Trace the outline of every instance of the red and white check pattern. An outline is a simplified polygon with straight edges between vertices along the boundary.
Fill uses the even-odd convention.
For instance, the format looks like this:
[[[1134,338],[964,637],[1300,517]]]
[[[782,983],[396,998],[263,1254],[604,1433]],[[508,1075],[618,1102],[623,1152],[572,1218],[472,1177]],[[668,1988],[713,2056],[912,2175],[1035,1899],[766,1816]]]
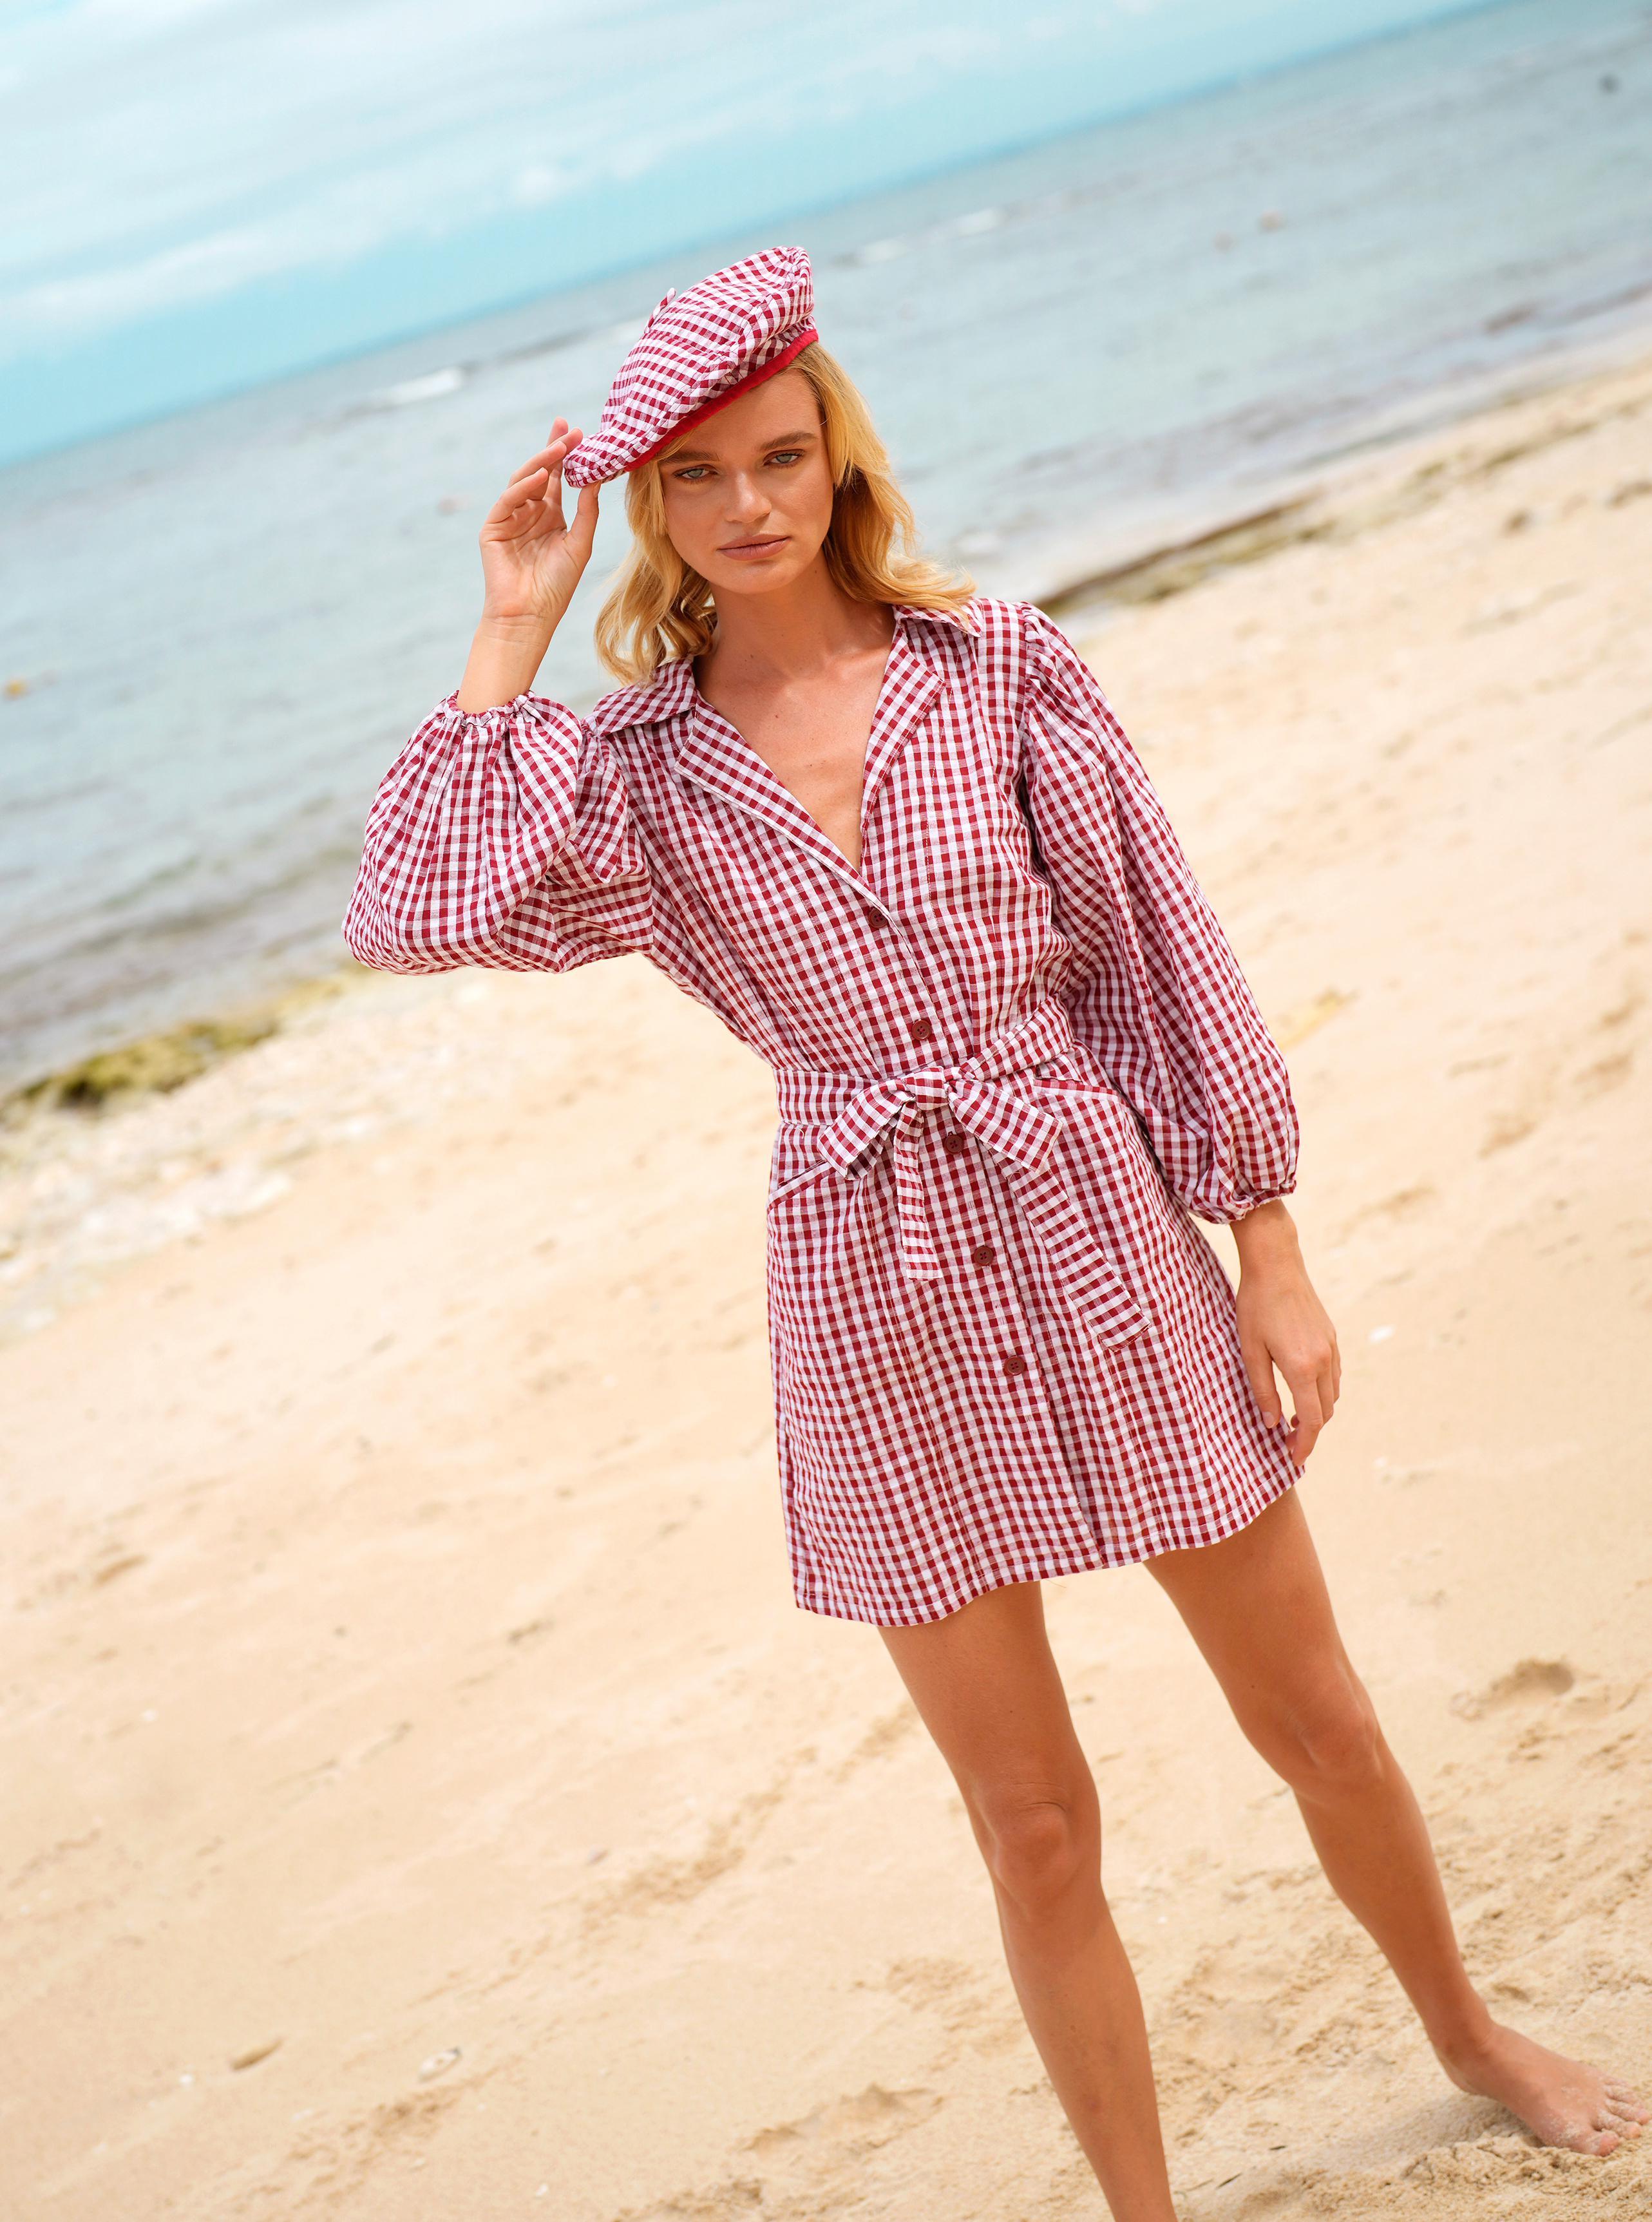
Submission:
[[[562,467],[565,481],[576,488],[612,478],[649,459],[680,430],[711,414],[767,375],[773,375],[813,339],[812,273],[807,256],[801,248],[770,248],[713,274],[683,293],[663,298],[622,364],[605,403],[598,432],[574,450]]]
[[[1285,1068],[1146,776],[1088,670],[1052,623],[1025,606],[979,599],[959,618],[901,609],[868,745],[857,871],[696,689],[688,661],[603,700],[587,719],[534,696],[472,718],[443,704],[398,757],[374,802],[346,937],[363,962],[409,972],[470,963],[555,970],[640,950],[776,1069],[781,1114],[769,1205],[769,1299],[782,1472],[796,1596],[811,1610],[889,1625],[936,1619],[990,1588],[1210,1542],[1244,1526],[1295,1478],[1281,1433],[1264,1428],[1245,1380],[1229,1284],[1188,1213],[1228,1220],[1292,1186],[1297,1129]]]

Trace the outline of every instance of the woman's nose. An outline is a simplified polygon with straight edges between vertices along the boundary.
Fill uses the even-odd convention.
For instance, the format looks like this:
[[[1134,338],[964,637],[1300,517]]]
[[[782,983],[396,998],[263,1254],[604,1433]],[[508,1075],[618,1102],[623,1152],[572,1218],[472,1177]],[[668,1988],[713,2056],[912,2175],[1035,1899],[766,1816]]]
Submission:
[[[744,524],[767,514],[770,505],[766,494],[755,477],[744,472],[734,475],[730,486],[728,512],[731,518]]]

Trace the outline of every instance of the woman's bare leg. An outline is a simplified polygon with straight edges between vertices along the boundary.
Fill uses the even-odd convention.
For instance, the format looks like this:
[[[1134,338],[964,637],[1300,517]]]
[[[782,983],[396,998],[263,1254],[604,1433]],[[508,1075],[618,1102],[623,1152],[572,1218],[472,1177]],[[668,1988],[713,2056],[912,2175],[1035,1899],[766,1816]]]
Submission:
[[[1465,2090],[1499,2100],[1545,2143],[1603,2155],[1649,2118],[1629,2087],[1496,2024],[1470,1981],[1460,1954],[1423,1816],[1341,1644],[1305,1517],[1292,1491],[1243,1531],[1213,1547],[1166,1554],[1149,1563],[1218,1679],[1247,1738],[1294,1791],[1315,1848],[1335,1892],[1378,1943],[1416,2008],[1448,2074]]]
[[[1140,1994],[1102,1891],[1098,1799],[1046,1640],[1040,1587],[1033,1583],[991,1592],[939,1623],[882,1631],[898,1671],[958,1784],[994,1885],[1008,1965],[1032,2037],[1117,2222],[1174,2222]]]

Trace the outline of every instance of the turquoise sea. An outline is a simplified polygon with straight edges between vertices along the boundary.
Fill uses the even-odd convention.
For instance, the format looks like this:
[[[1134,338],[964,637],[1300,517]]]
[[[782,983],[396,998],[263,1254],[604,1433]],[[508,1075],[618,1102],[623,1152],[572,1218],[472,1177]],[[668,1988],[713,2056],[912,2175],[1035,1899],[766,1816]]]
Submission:
[[[822,331],[872,400],[932,546],[998,590],[1039,593],[1247,501],[1288,471],[1561,372],[1581,355],[1652,334],[1652,8],[1620,0],[1517,0],[1166,106],[786,226],[814,257]],[[558,411],[594,424],[610,373],[658,296],[766,240],[712,239],[696,252],[0,472],[0,676],[18,683],[0,706],[0,1090],[148,1027],[217,1009],[334,963],[366,801],[401,738],[457,677],[479,597],[474,530],[492,494]],[[612,493],[596,562],[541,682],[578,705],[600,690],[587,627],[623,533]]]

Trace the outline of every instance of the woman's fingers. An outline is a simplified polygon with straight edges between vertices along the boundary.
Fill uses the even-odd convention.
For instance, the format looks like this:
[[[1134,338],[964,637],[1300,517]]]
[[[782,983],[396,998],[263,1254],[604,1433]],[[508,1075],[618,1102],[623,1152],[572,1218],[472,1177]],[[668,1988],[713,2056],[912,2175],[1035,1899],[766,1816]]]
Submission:
[[[555,474],[567,455],[583,437],[579,429],[568,427],[565,420],[558,419],[543,447],[528,458],[518,468],[514,475],[519,479],[536,468],[544,468]]]
[[[1283,1413],[1272,1356],[1265,1342],[1253,1336],[1241,1334],[1241,1348],[1247,1375],[1266,1425],[1272,1428],[1278,1424]]]
[[[484,520],[484,525],[507,523],[522,511],[543,501],[548,474],[541,468],[513,480],[494,502]]]
[[[1316,1355],[1303,1364],[1277,1359],[1278,1372],[1283,1374],[1295,1414],[1290,1428],[1291,1457],[1300,1468],[1334,1411],[1341,1387],[1335,1362]],[[1255,1336],[1241,1336],[1241,1354],[1248,1379],[1266,1426],[1277,1427],[1285,1413],[1276,1371],[1276,1355]]]
[[[599,514],[599,489],[594,484],[580,489],[574,518],[568,528],[568,540],[570,549],[582,567],[589,556]]]
[[[578,428],[568,428],[565,420],[558,419],[548,444],[520,466],[486,518],[485,524],[503,524],[529,508],[542,509],[562,530],[563,521],[561,498],[562,464],[568,451],[582,436]]]
[[[558,417],[554,424],[544,444],[526,459],[512,475],[517,478],[523,477],[535,468],[548,466],[551,456],[551,451],[563,442],[569,430],[565,420]]]
[[[567,457],[580,443],[582,436],[578,428],[570,428],[552,442],[546,452],[550,465],[553,491],[559,504],[562,483],[562,468]]]
[[[1300,1470],[1335,1408],[1341,1387],[1341,1361],[1334,1328],[1309,1282],[1292,1238],[1289,1252],[1268,1246],[1266,1225],[1241,1244],[1241,1271],[1236,1302],[1240,1346],[1248,1378],[1266,1425],[1277,1424],[1282,1404],[1273,1374],[1282,1376],[1295,1413],[1289,1432],[1291,1457]],[[1241,1233],[1252,1223],[1241,1221]]]
[[[1305,1465],[1328,1416],[1323,1409],[1316,1385],[1305,1379],[1300,1384],[1291,1382],[1295,1414],[1291,1429],[1291,1454],[1299,1471]]]
[[[1293,1429],[1292,1454],[1299,1466],[1305,1462],[1321,1433],[1332,1417],[1339,1391],[1339,1371],[1335,1341],[1333,1338],[1278,1360],[1290,1390],[1296,1416]]]
[[[541,488],[542,493],[560,484],[560,470],[562,457],[559,450],[554,448],[529,459],[512,476],[506,487],[507,493],[535,479],[544,482]]]
[[[504,522],[526,510],[547,509],[562,524],[559,457],[525,467],[510,483],[490,510],[485,523]]]

